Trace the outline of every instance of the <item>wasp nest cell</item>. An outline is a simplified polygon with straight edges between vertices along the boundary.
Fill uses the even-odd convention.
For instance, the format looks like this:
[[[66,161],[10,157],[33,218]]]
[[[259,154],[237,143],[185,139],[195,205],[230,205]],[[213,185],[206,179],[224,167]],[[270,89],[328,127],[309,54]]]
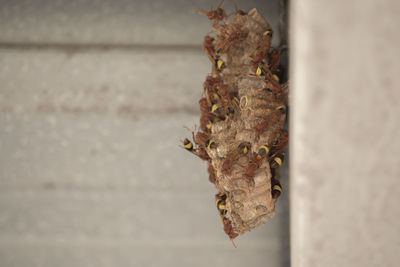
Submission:
[[[230,22],[222,7],[208,11],[198,10],[213,21],[213,36],[204,36],[203,49],[212,63],[212,70],[204,82],[204,95],[199,102],[201,112],[200,129],[196,134],[192,132],[194,144],[188,139],[184,139],[184,147],[208,163],[209,180],[217,186],[216,203],[226,233],[232,240],[239,235],[254,228],[270,219],[274,214],[274,205],[282,190],[280,183],[279,170],[284,157],[284,149],[288,142],[288,134],[283,128],[286,119],[287,99],[287,85],[280,85],[280,57],[278,51],[270,47],[273,34],[271,27],[255,9],[247,13],[237,10]]]

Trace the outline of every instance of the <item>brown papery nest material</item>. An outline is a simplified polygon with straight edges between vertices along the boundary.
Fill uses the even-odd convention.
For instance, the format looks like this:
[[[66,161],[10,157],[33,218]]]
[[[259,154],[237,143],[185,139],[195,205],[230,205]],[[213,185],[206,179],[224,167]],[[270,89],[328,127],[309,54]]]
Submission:
[[[214,35],[205,37],[203,47],[212,64],[212,70],[203,85],[205,94],[199,101],[201,113],[199,132],[193,134],[194,145],[188,138],[184,142],[184,147],[207,162],[210,179],[217,189],[216,204],[226,233],[232,240],[239,235],[256,227],[270,219],[274,214],[275,202],[281,191],[279,171],[284,155],[284,150],[288,141],[288,134],[283,128],[286,118],[288,84],[280,84],[279,73],[280,58],[278,52],[270,47],[273,34],[271,27],[254,8],[248,14],[238,9],[230,22],[220,5],[217,9],[209,11],[198,11],[206,14],[208,18],[214,21],[213,27]]]

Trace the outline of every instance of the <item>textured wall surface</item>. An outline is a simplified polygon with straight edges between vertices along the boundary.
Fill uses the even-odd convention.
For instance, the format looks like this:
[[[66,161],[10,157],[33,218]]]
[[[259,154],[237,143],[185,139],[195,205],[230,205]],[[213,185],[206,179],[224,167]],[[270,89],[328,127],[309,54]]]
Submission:
[[[291,207],[292,265],[296,267],[341,266],[400,266],[400,210],[398,206],[400,202],[400,128],[399,124],[400,102],[400,84],[397,78],[400,73],[399,48],[400,5],[398,1],[326,1],[305,0],[293,1],[291,9],[292,51],[292,101],[291,170]]]
[[[192,127],[199,119],[198,100],[202,92],[202,84],[211,66],[200,46],[204,35],[211,30],[211,24],[205,17],[193,12],[197,7],[209,9],[212,1],[97,1],[93,0],[71,1],[6,1],[0,1],[0,266],[223,266],[289,266],[288,173],[285,166],[283,184],[285,192],[279,200],[276,217],[267,224],[237,239],[238,249],[234,249],[224,232],[214,204],[215,189],[208,181],[206,166],[179,146],[179,141],[189,134],[182,126]],[[278,33],[279,1],[235,1],[243,11],[256,6]],[[225,1],[224,6],[233,11],[233,1]]]
[[[1,0],[0,21],[0,39],[3,43],[22,44],[34,43],[77,44],[95,44],[138,45],[142,44],[165,45],[197,45],[202,42],[205,34],[210,31],[210,25],[203,15],[194,14],[197,8],[209,10],[213,1],[199,0],[187,1],[183,0],[145,1],[119,0],[82,0],[74,1],[56,0],[52,1],[48,0],[19,0],[15,1]],[[256,6],[260,13],[267,17],[273,29],[277,29],[279,21],[279,0],[269,1],[263,3],[256,0],[241,1],[236,1],[239,8],[247,11]],[[226,0],[223,7],[231,13],[234,11],[233,2]],[[279,39],[279,31],[275,34]]]

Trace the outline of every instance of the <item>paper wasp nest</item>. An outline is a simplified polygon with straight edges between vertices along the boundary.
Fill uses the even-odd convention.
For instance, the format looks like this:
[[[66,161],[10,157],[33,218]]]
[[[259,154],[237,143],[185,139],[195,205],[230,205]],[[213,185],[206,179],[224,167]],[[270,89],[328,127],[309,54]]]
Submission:
[[[199,10],[213,21],[214,36],[206,36],[202,47],[212,63],[212,72],[206,78],[204,85],[204,96],[199,101],[201,113],[200,130],[193,134],[194,144],[188,139],[184,139],[184,147],[208,162],[210,181],[214,183],[218,192],[216,196],[216,204],[223,223],[225,232],[231,239],[264,223],[274,215],[274,202],[281,192],[279,172],[288,140],[288,133],[282,129],[286,118],[287,88],[279,83],[279,53],[270,47],[273,34],[270,26],[255,9],[247,13],[237,10],[230,22],[221,7],[207,12]]]

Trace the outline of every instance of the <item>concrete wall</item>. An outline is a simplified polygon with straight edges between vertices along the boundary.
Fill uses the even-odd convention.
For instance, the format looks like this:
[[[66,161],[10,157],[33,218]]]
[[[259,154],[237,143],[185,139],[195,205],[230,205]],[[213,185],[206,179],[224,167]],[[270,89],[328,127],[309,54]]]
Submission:
[[[289,266],[288,188],[279,201],[276,217],[267,224],[237,240],[238,249],[234,249],[224,233],[214,205],[215,190],[208,180],[205,165],[179,147],[179,140],[190,134],[181,126],[186,125],[191,127],[199,121],[197,103],[202,91],[202,83],[211,66],[200,47],[203,37],[211,28],[211,22],[193,11],[198,8],[210,9],[209,1],[98,1],[93,0],[71,1],[5,1],[1,0],[0,6],[0,266],[245,266]],[[235,1],[243,11],[255,7],[271,22],[279,37],[279,1]],[[225,1],[224,6],[233,12],[233,1]],[[286,189],[288,173],[285,166],[283,183]]]
[[[400,73],[399,48],[400,5],[398,1],[334,1],[305,0],[293,1],[291,9],[292,60],[291,173],[291,207],[292,265],[296,267],[341,266],[400,266],[400,210],[398,206],[400,202],[400,130],[399,126],[400,100],[400,84],[398,78]]]

